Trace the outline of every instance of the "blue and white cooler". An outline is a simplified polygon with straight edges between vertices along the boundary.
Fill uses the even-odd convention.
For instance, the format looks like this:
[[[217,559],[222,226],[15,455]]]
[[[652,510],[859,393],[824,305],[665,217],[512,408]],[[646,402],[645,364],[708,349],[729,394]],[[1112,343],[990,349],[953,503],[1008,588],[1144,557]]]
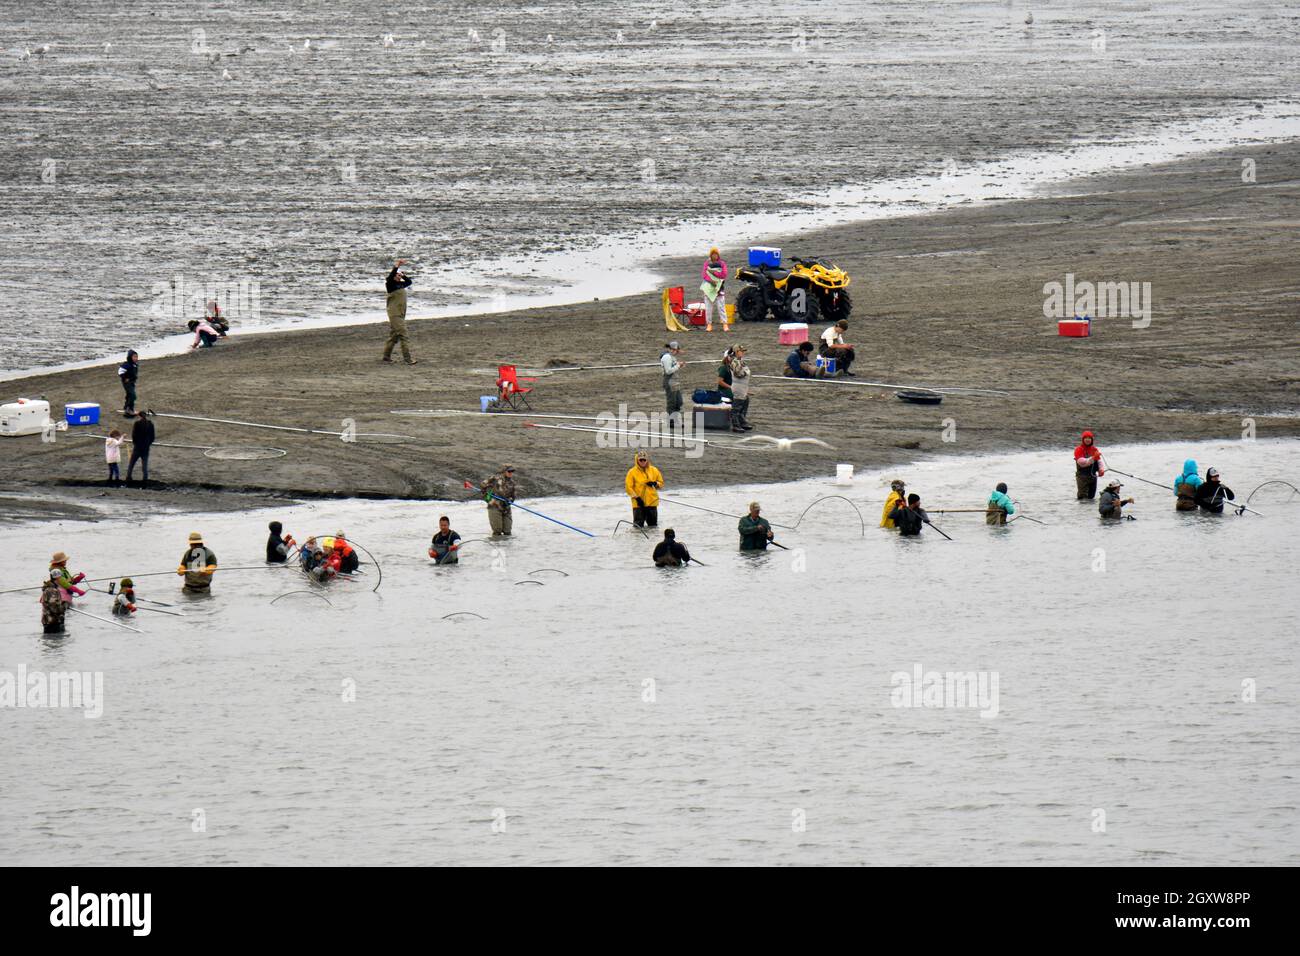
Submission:
[[[96,403],[70,403],[65,406],[65,419],[69,426],[77,426],[98,424],[100,419],[100,405]]]

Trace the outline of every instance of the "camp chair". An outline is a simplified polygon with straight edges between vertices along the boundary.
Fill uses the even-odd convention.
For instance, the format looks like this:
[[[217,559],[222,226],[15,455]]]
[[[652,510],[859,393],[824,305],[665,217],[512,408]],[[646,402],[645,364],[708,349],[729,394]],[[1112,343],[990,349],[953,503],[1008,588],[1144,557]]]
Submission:
[[[675,313],[672,295],[674,291],[678,292],[677,306],[680,310],[683,295],[680,289],[664,289],[662,296],[662,306],[665,325],[668,332],[684,332],[690,330],[688,326],[682,324]]]
[[[706,325],[704,307],[696,302],[688,306],[684,300],[684,287],[672,287],[665,291],[665,317],[666,323],[670,313],[677,320],[685,319],[693,326],[701,326]],[[678,331],[683,329],[673,329],[669,326],[671,331]]]
[[[527,397],[528,393],[532,391],[533,387],[522,387],[519,382],[536,382],[536,377],[519,378],[516,365],[498,365],[498,378],[496,383],[503,402],[515,411],[532,410]]]

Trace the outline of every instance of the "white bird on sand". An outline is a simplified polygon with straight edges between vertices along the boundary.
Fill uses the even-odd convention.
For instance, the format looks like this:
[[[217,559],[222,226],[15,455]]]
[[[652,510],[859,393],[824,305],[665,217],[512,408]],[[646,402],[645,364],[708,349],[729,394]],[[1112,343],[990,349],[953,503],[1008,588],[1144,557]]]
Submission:
[[[309,39],[304,40],[303,48],[306,50],[310,50],[311,46],[311,40]]]
[[[112,45],[109,41],[103,44],[103,52],[107,54],[111,49]]]
[[[1026,17],[1024,22],[1028,25],[1033,25],[1034,19],[1032,12],[1029,12]]]
[[[383,43],[384,47],[389,48],[395,46],[395,38],[391,33],[383,37]]]
[[[229,81],[233,79],[233,78],[229,71],[223,69],[221,79],[224,81]]]
[[[794,445],[803,444],[811,444],[826,448],[833,447],[822,441],[814,438],[799,438],[795,439],[783,438],[776,438],[764,435],[752,435],[738,440],[737,444],[752,441],[763,441],[775,445],[779,451],[790,451]]]

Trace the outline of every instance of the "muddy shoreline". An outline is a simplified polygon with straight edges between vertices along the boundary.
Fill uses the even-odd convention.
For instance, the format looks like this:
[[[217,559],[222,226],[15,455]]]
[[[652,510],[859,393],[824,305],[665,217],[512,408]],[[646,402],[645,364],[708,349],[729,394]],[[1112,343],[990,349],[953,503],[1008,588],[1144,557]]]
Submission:
[[[1080,428],[1092,428],[1103,444],[1240,437],[1249,417],[1259,438],[1300,436],[1300,302],[1294,268],[1300,257],[1300,158],[1291,143],[1200,157],[1070,184],[1066,195],[846,226],[776,242],[789,254],[830,255],[854,277],[855,307],[848,338],[858,347],[857,380],[992,389],[1005,395],[948,395],[940,407],[906,405],[886,389],[755,380],[751,415],[759,433],[777,438],[814,437],[834,447],[760,450],[710,446],[698,458],[668,447],[654,451],[670,489],[833,475],[839,461],[874,469],[933,455],[1072,446]],[[564,426],[563,420],[497,415],[404,416],[392,409],[473,411],[492,389],[497,362],[538,370],[560,362],[605,366],[655,361],[666,338],[657,295],[476,317],[411,321],[416,367],[380,363],[385,328],[376,325],[231,337],[217,348],[143,363],[139,406],[165,412],[325,430],[406,435],[409,444],[347,443],[330,436],[158,418],[158,441],[195,446],[263,445],[285,450],[283,458],[247,461],[212,459],[196,448],[155,448],[150,473],[163,484],[152,489],[105,489],[101,434],[120,424],[121,391],[112,366],[33,376],[9,383],[5,398],[46,396],[60,412],[65,401],[98,401],[105,412],[100,428],[71,428],[48,445],[35,436],[7,439],[0,489],[132,509],[237,510],[291,497],[465,498],[464,481],[477,482],[505,462],[516,464],[522,497],[581,492],[619,494],[632,448],[599,448],[592,432],[528,428],[524,422]],[[538,414],[594,416],[626,406],[634,413],[660,412],[664,401],[656,368],[551,373],[538,379],[532,399]],[[1070,273],[1082,281],[1151,282],[1153,313],[1147,329],[1122,318],[1098,320],[1089,339],[1061,339],[1043,312],[1043,286]],[[729,338],[747,344],[755,373],[777,375],[786,353],[772,323],[739,325]],[[728,343],[721,332],[680,334],[688,360],[716,358]],[[714,378],[710,365],[689,365],[682,375],[686,394]],[[1257,183],[1241,183],[1241,158],[1257,162]],[[688,287],[699,266],[688,260],[676,272]],[[744,250],[726,249],[734,267]]]

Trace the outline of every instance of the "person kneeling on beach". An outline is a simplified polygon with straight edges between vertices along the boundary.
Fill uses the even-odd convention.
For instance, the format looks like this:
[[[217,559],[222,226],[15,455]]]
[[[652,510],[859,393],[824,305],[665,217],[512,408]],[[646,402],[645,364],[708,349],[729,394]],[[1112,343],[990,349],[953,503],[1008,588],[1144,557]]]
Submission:
[[[1102,493],[1099,499],[1099,515],[1105,519],[1119,519],[1125,516],[1121,513],[1124,505],[1134,503],[1135,499],[1131,497],[1124,499],[1120,499],[1121,482],[1117,479],[1112,479]]]
[[[437,565],[451,565],[458,564],[458,554],[460,537],[458,533],[451,529],[448,516],[441,516],[439,520],[439,532],[433,536],[428,553],[429,557],[434,558]]]
[[[692,560],[688,550],[684,545],[676,541],[674,529],[665,529],[663,540],[655,546],[652,557],[656,566],[661,567],[680,567]]]
[[[189,546],[180,559],[180,565],[177,570],[178,575],[184,576],[183,591],[191,593],[209,593],[214,572],[217,568],[217,558],[214,552],[206,547],[199,532],[192,532],[188,538]]]
[[[931,523],[928,514],[921,506],[921,499],[919,495],[913,493],[908,495],[906,507],[898,506],[891,512],[889,517],[893,520],[898,529],[901,536],[920,536],[924,524]]]
[[[194,333],[194,338],[190,348],[193,349],[213,347],[217,342],[221,334],[218,329],[214,327],[205,320],[190,320],[187,324],[190,331]]]
[[[787,377],[806,378],[819,378],[824,377],[824,369],[818,368],[812,358],[813,346],[811,342],[804,341],[787,358],[783,375]]]
[[[760,504],[756,501],[750,503],[748,513],[740,518],[738,524],[738,530],[740,537],[739,551],[764,551],[774,536],[769,522],[760,516]]]
[[[986,525],[992,525],[1003,526],[1007,524],[1007,517],[1015,513],[1015,507],[1008,495],[1008,486],[1004,483],[999,483],[989,499],[986,512]]]

